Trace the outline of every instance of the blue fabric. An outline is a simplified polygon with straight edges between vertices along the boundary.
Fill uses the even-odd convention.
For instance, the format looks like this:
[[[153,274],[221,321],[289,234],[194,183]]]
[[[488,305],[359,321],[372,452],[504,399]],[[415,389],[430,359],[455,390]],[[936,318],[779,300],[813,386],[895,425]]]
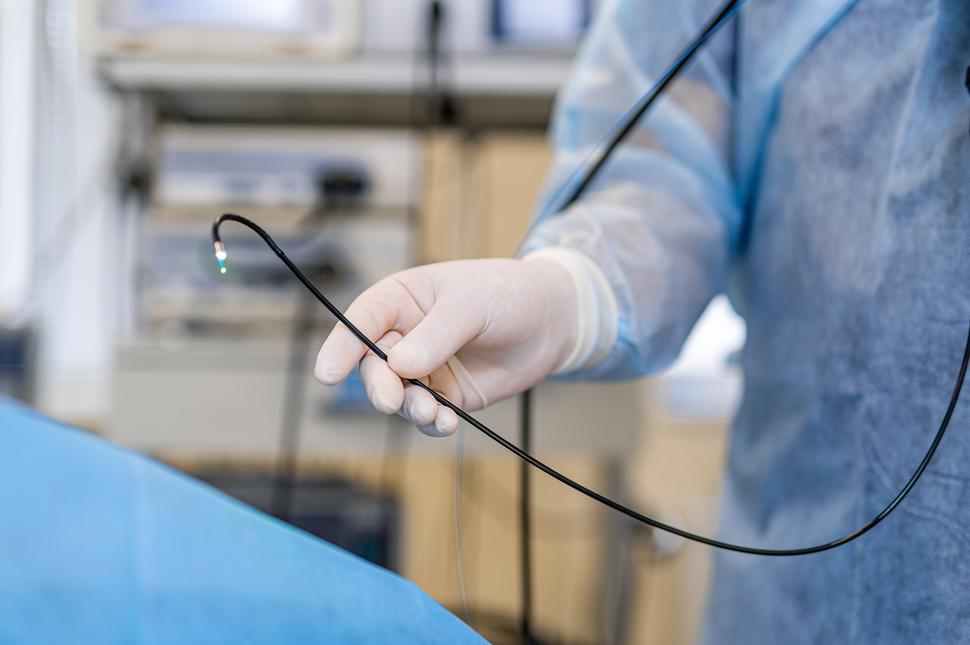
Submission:
[[[718,36],[612,161],[584,198],[561,214],[543,205],[523,250],[565,245],[586,254],[603,270],[618,300],[619,340],[606,360],[573,376],[577,378],[614,378],[653,373],[668,364],[712,296],[728,288],[747,323],[743,398],[733,425],[718,532],[721,539],[780,549],[828,541],[862,525],[894,496],[919,462],[942,416],[962,351],[970,309],[970,101],[963,80],[970,58],[970,2],[957,0],[748,0],[737,22]],[[710,643],[970,643],[970,405],[965,399],[928,473],[899,510],[877,529],[847,547],[805,558],[772,559],[718,552],[704,636]],[[558,101],[553,136],[557,157],[545,199],[619,114],[638,97],[719,3],[712,0],[620,0],[608,3]]]
[[[480,637],[409,582],[241,504],[204,485],[141,456],[122,450],[86,433],[58,425],[16,405],[0,400],[0,601],[0,643],[183,643],[481,643]]]

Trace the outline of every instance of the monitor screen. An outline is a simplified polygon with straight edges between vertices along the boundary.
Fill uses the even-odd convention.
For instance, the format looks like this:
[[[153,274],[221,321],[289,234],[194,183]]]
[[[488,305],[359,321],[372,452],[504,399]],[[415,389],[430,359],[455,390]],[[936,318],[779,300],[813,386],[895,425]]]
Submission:
[[[266,31],[299,31],[304,25],[307,1],[303,0],[274,0],[270,2],[263,0],[127,0],[123,20],[126,28],[190,27],[208,29],[240,29]]]
[[[493,0],[492,10],[493,24],[493,36],[497,42],[527,45],[563,45],[577,42],[589,24],[593,6],[593,0]]]

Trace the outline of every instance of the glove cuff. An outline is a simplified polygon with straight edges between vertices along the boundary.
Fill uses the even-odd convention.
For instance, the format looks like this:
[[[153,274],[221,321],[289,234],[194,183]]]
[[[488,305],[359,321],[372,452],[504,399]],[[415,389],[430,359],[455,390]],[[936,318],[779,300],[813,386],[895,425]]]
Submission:
[[[553,373],[557,375],[593,366],[607,357],[615,344],[617,336],[618,307],[612,290],[603,273],[593,261],[578,250],[567,247],[545,247],[527,254],[523,259],[528,261],[539,259],[553,261],[563,267],[571,277],[577,298],[577,334],[572,348]]]

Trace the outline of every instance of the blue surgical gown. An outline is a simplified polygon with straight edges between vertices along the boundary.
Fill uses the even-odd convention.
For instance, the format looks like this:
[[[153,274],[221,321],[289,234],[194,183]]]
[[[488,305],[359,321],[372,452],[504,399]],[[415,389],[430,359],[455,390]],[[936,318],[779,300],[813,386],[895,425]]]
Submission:
[[[80,431],[63,427],[0,397],[0,644],[133,644],[446,643],[484,643],[475,632],[407,581],[256,511],[170,469]]]
[[[609,280],[619,308],[618,339],[608,358],[574,375],[579,378],[619,378],[653,373],[670,362],[708,301],[726,290],[747,322],[742,402],[734,420],[720,510],[719,538],[761,547],[798,547],[833,539],[864,524],[897,493],[920,461],[943,415],[965,342],[970,306],[970,98],[963,84],[970,59],[970,3],[965,0],[749,0],[734,23],[717,36],[617,153],[581,201],[558,213],[556,190],[625,108],[633,103],[716,8],[712,0],[623,0],[607,3],[558,99],[552,136],[557,158],[540,209],[522,252],[549,246],[573,247],[593,260]],[[711,643],[970,643],[970,396],[968,392],[929,471],[897,512],[871,533],[843,548],[805,558],[769,558],[718,551],[702,639]]]

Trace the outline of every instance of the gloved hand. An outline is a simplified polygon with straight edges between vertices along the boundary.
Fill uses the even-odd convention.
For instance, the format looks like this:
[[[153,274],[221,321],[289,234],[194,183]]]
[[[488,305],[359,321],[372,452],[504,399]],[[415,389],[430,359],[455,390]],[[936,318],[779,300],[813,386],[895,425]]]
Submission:
[[[408,269],[385,278],[362,293],[346,312],[347,318],[389,355],[387,364],[371,352],[343,325],[337,325],[321,347],[314,372],[319,381],[330,386],[344,380],[358,362],[369,400],[381,413],[400,413],[427,434],[441,437],[455,432],[459,417],[418,387],[401,381],[405,378],[419,378],[457,405],[471,411],[529,388],[563,364],[575,347],[577,334],[577,292],[569,271],[554,260],[485,259],[447,262]]]

